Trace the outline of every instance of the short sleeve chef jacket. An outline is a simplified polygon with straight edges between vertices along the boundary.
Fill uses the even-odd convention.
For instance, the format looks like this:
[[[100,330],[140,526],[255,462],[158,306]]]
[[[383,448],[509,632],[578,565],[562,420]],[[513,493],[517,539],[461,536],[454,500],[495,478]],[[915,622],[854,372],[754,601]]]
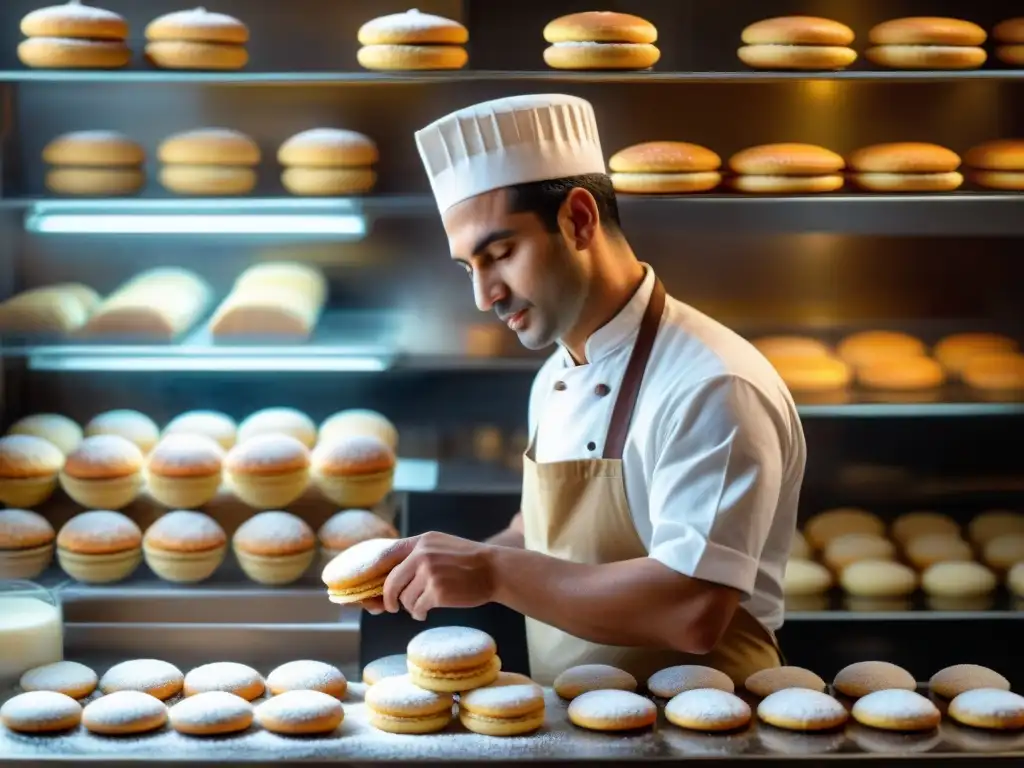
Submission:
[[[626,493],[637,532],[652,557],[683,575],[735,588],[743,593],[741,604],[769,629],[777,629],[783,622],[783,576],[795,527],[806,456],[804,435],[794,402],[775,370],[751,344],[725,326],[669,296],[627,437],[623,458]],[[561,346],[545,363],[533,383],[529,406],[530,433],[535,435],[535,460],[542,463],[601,457],[617,392],[654,283],[654,271],[646,265],[646,278],[620,314],[592,335],[586,344],[586,364],[578,366]]]

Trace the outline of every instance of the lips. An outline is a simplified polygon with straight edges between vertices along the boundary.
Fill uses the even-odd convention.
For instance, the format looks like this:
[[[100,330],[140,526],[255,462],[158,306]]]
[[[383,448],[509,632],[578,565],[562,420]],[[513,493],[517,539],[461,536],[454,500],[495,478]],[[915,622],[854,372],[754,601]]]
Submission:
[[[514,331],[517,331],[521,329],[525,323],[525,317],[528,310],[526,309],[522,309],[506,319],[506,323],[509,328]]]

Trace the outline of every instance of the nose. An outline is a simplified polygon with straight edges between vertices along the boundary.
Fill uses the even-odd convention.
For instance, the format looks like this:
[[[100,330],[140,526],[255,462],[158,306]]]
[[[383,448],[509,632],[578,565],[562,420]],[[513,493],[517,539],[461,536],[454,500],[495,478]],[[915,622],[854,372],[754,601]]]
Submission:
[[[478,309],[482,312],[487,312],[491,311],[495,303],[502,301],[507,297],[508,293],[507,287],[497,278],[491,270],[476,270],[473,278],[474,298]]]

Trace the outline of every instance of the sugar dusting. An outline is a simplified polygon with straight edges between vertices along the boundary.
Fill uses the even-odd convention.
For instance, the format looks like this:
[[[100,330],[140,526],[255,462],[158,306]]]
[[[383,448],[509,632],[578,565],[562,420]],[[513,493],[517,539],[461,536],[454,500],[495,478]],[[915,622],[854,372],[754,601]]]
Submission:
[[[83,712],[83,721],[99,726],[128,726],[158,716],[161,712],[166,713],[166,706],[162,701],[144,692],[122,690],[101,697],[87,704]]]
[[[947,691],[955,691],[954,695],[976,688],[986,688],[1010,690],[1010,683],[1004,676],[993,670],[983,666],[972,664],[957,664],[943,669],[933,675],[929,683],[930,687],[934,690],[940,687]]]
[[[168,710],[170,719],[173,726],[211,727],[230,723],[245,718],[251,722],[253,707],[248,701],[232,693],[221,691],[208,691],[183,699]]]
[[[762,700],[757,709],[758,714],[762,719],[773,720],[781,719],[810,725],[829,722],[846,717],[846,710],[840,702],[824,693],[808,689],[792,688],[775,692]]]
[[[210,516],[200,512],[185,510],[174,510],[158,518],[147,530],[147,537],[156,536],[167,539],[172,539],[177,543],[183,545],[210,542],[223,542],[225,538],[225,533],[219,524]]]
[[[20,694],[10,699],[0,707],[0,718],[7,719],[24,724],[50,722],[67,718],[81,712],[82,708],[78,702],[64,694],[51,691],[33,691]],[[0,755],[4,752],[0,747]]]
[[[364,680],[372,684],[386,678],[400,676],[408,673],[407,654],[395,654],[376,659],[365,666],[362,673]]]
[[[554,682],[554,687],[559,690],[570,689],[574,691],[584,692],[592,690],[607,689],[636,690],[637,682],[633,676],[626,672],[613,666],[604,664],[586,664],[572,667],[560,673]]]
[[[845,693],[844,688],[848,690],[852,687],[865,690],[869,692],[873,691],[898,688],[912,690],[916,689],[916,682],[911,674],[895,664],[882,661],[865,661],[851,664],[839,671],[834,680],[834,686]]]
[[[397,543],[395,539],[371,539],[359,543],[346,550],[333,559],[324,569],[322,576],[324,582],[329,583],[359,579],[373,570],[381,561],[387,557],[390,551]]]
[[[544,693],[542,688],[535,684],[513,685],[489,686],[476,689],[460,696],[460,706],[464,706],[468,709],[477,708],[496,708],[516,710],[534,705],[538,707],[544,703]]]
[[[141,540],[142,534],[137,524],[125,515],[117,512],[104,510],[94,510],[81,513],[70,519],[61,529],[57,542],[63,546],[63,542],[72,536],[79,542],[88,541],[93,543]]]
[[[313,452],[313,462],[319,464],[336,462],[347,464],[377,463],[394,462],[394,456],[389,447],[378,437],[371,435],[347,435],[333,438],[326,442],[321,442]]]
[[[281,547],[307,548],[315,545],[315,535],[307,523],[297,516],[283,511],[265,511],[257,514],[245,521],[236,531],[235,538],[237,542],[272,542]]]
[[[143,456],[136,444],[124,437],[112,434],[99,434],[86,437],[69,458],[69,462],[73,461],[76,468],[85,468],[90,471],[103,470],[110,472],[108,465],[119,466],[123,464],[139,467],[143,462]],[[68,473],[77,476],[88,476],[77,470]],[[129,474],[130,470],[120,474]]]
[[[99,687],[105,693],[127,690],[141,691],[159,688],[183,681],[183,673],[175,666],[166,661],[155,659],[136,659],[119,663],[109,669],[100,679]]]
[[[671,713],[687,720],[711,724],[731,721],[743,718],[749,719],[751,712],[749,705],[736,695],[716,689],[693,689],[682,693],[670,700],[666,706],[666,713]]]
[[[293,690],[281,694],[265,701],[258,706],[255,717],[262,723],[266,719],[284,723],[299,724],[335,716],[343,711],[341,702],[329,695],[315,690]]]
[[[685,691],[703,688],[716,688],[730,693],[734,692],[734,684],[728,676],[719,670],[699,665],[680,665],[663,669],[653,674],[647,682],[647,686],[651,693],[664,698],[671,698]]]
[[[0,513],[0,550],[9,549],[18,549],[26,546],[25,542],[43,542],[53,539],[55,534],[53,527],[46,519],[37,513],[28,510],[14,509],[2,509]]]
[[[287,691],[302,690],[310,690],[317,691],[329,687],[334,687],[346,682],[345,678],[341,671],[332,665],[317,660],[296,660],[282,665],[276,668],[268,675],[266,680],[267,686],[273,690],[283,690]]]
[[[161,22],[186,27],[195,26],[193,27],[207,28],[211,27],[234,28],[242,26],[239,20],[222,13],[208,11],[204,7],[173,12],[162,17]]]
[[[240,468],[250,472],[268,469],[278,471],[278,465],[295,465],[304,467],[309,465],[309,451],[301,441],[294,436],[280,433],[268,433],[254,436],[235,446],[227,455],[225,464],[228,468],[236,471]]]
[[[874,691],[859,699],[855,704],[852,711],[855,716],[861,713],[870,716],[899,718],[903,719],[928,718],[938,715],[938,709],[930,700],[915,691],[897,689]]]
[[[950,704],[950,709],[978,717],[1017,718],[1024,716],[1024,697],[1010,691],[991,688],[983,688],[965,692],[956,697]]]
[[[396,35],[425,32],[441,28],[449,28],[461,26],[455,21],[436,15],[420,12],[416,9],[411,9],[406,12],[386,15],[369,21],[364,25],[364,29],[390,33]]]
[[[66,691],[70,689],[94,688],[98,682],[97,674],[89,666],[73,661],[59,661],[29,670],[22,675],[19,684],[24,691]]]
[[[408,674],[383,679],[369,688],[365,695],[366,702],[378,709],[383,708],[400,715],[411,710],[421,710],[436,711],[454,703],[454,695],[438,693],[421,688],[413,684]]]
[[[393,526],[378,515],[368,510],[357,510],[353,509],[337,513],[326,521],[319,530],[319,536],[322,542],[329,546],[336,542],[347,546],[352,542],[358,542],[376,538],[397,538],[397,532]]]
[[[190,692],[223,691],[230,692],[255,685],[263,681],[260,675],[254,668],[235,662],[213,662],[195,668],[189,671],[185,678],[185,686]]]
[[[638,694],[620,690],[599,690],[585,693],[574,699],[569,706],[569,712],[586,719],[614,720],[644,717],[657,712],[657,707],[652,701]]]
[[[467,656],[474,656],[496,650],[496,643],[490,635],[478,629],[459,626],[449,626],[429,629],[419,633],[409,642],[407,649],[408,655],[427,662],[455,660]]]
[[[69,2],[59,5],[41,8],[33,11],[26,17],[25,21],[43,22],[71,20],[106,21],[122,21],[122,16],[107,10],[82,4],[77,0],[69,0]]]

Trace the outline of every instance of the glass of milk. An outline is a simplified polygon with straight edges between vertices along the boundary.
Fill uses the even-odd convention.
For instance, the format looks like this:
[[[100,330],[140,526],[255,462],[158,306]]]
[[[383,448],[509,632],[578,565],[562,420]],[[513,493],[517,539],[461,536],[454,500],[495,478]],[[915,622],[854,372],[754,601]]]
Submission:
[[[13,687],[25,671],[38,666],[62,660],[63,656],[63,627],[61,606],[55,593],[33,582],[16,580],[0,580],[0,691]]]

